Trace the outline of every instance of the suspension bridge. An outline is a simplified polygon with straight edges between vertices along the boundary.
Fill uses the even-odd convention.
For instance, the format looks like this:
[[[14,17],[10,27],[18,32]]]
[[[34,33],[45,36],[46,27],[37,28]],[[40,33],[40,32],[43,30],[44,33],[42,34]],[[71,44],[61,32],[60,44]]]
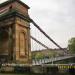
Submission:
[[[53,63],[53,62],[60,61],[60,60],[63,60],[64,61],[66,59],[67,60],[67,59],[74,58],[75,57],[75,55],[70,55],[70,54],[68,54],[67,49],[66,50],[59,45],[48,35],[39,26],[39,25],[38,25],[32,19],[30,19],[31,23],[42,33],[39,36],[42,34],[44,35],[44,37],[40,37],[40,38],[45,38],[46,37],[49,40],[47,43],[52,42],[54,45],[57,46],[57,47],[64,52],[64,56],[59,56],[59,57],[52,57],[52,58],[49,58],[47,59],[46,57],[45,59],[40,59],[40,60],[35,59],[35,60],[32,61],[33,62],[33,65],[41,65],[41,64],[45,64],[45,63]],[[48,47],[47,45],[45,45],[46,43],[43,43],[38,40],[37,36],[36,38],[31,35],[31,39],[34,40],[36,43],[40,44],[44,48],[50,50],[51,48],[49,48],[50,46]],[[41,49],[38,47],[38,45],[37,46],[35,46],[35,48],[37,50]],[[38,32],[36,33],[38,35]],[[38,47],[38,49],[36,47]],[[45,41],[47,41],[45,40]],[[37,38],[37,39],[36,38]],[[34,45],[33,45],[34,46]],[[71,63],[71,62],[70,63]]]
[[[37,73],[41,73],[41,71],[44,75],[44,73],[48,73],[52,72],[53,73],[57,71],[58,70],[58,66],[61,66],[58,64],[70,64],[75,63],[75,55],[68,54],[68,50],[66,48],[62,48],[54,39],[53,41],[53,38],[45,32],[41,26],[36,23],[29,15],[28,12],[29,6],[26,5],[26,4],[19,0],[7,0],[7,1],[1,4],[0,5],[0,72],[10,72],[14,71],[12,72],[18,71],[16,72],[21,72],[21,71],[26,73],[26,72],[30,73],[28,72],[36,73],[37,70]],[[52,50],[52,48],[56,48],[55,51],[57,52],[57,49],[59,49],[61,51],[57,53],[60,53],[63,52],[63,56],[57,56],[48,58],[38,59],[37,58],[33,59],[31,58],[31,54],[32,52],[30,51],[37,51],[41,52],[43,50]],[[52,66],[54,67],[51,67]]]
[[[2,7],[7,5],[9,6],[5,7],[4,8],[0,10],[0,21],[2,21],[2,23],[0,23],[0,26],[4,24],[5,25],[7,24],[2,20],[3,19],[4,19],[6,15],[7,17],[6,18],[11,18],[9,17],[16,16],[20,18],[21,18],[20,21],[23,20],[22,23],[26,20],[27,22],[31,23],[30,26],[31,30],[30,31],[30,37],[27,33],[28,37],[27,39],[29,39],[27,40],[31,39],[31,50],[34,51],[32,50],[36,51],[46,49],[50,50],[51,49],[51,45],[52,47],[53,45],[60,49],[60,50],[64,52],[64,56],[62,57],[58,56],[60,57],[56,57],[47,59],[38,60],[38,62],[36,59],[31,61],[34,63],[31,63],[36,65],[37,63],[41,65],[42,64],[46,63],[53,62],[61,60],[65,61],[63,60],[73,58],[75,57],[75,55],[68,55],[67,49],[66,51],[64,48],[63,48],[49,36],[40,26],[41,25],[39,25],[31,18],[30,18],[26,12],[27,11],[23,11],[22,9],[22,12],[20,8],[19,10],[20,6],[19,8],[17,6],[16,10],[13,5],[14,5],[14,2],[14,0],[10,0],[5,3],[0,5],[1,9]],[[12,42],[11,36],[11,33],[13,35],[12,29],[11,27],[7,29],[7,31],[9,34],[9,39],[11,40],[10,43]],[[20,0],[15,0],[22,5],[23,7],[27,7],[25,9],[27,8],[28,11],[29,7],[21,2]],[[11,24],[13,21],[13,24],[15,19],[13,18],[9,19],[11,20],[8,19],[8,22],[11,21],[11,23],[6,23],[9,24]],[[11,58],[12,57],[16,57],[14,56],[13,56],[15,53],[12,55],[11,54],[13,51],[11,51],[10,54]],[[19,47],[20,46],[24,45],[25,43],[24,44],[23,40],[20,40],[23,42],[22,45],[20,43]],[[10,4],[10,6],[8,5],[9,3],[13,3],[13,4]],[[21,52],[19,53],[23,54],[25,53]],[[16,53],[18,52],[16,49]],[[16,25],[17,23],[18,22],[15,23]],[[15,33],[18,34],[18,33],[19,32]],[[26,48],[29,49],[29,48],[30,47]],[[18,57],[16,55],[17,59]],[[22,29],[23,31],[23,26]],[[25,35],[24,32],[23,34]],[[16,30],[18,30],[17,28]],[[10,34],[9,32],[10,30]],[[12,35],[12,39],[13,37]],[[25,54],[27,54],[26,52]],[[24,14],[25,13],[27,14]]]

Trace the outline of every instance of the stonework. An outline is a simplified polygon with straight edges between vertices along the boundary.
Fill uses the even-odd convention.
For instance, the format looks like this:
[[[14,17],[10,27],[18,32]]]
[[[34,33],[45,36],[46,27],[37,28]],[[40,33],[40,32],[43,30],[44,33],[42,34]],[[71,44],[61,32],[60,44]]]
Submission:
[[[26,62],[30,60],[29,55],[30,57],[30,47],[29,42],[30,44],[30,37],[29,39],[30,35],[30,30],[29,26],[30,26],[28,22],[23,22],[25,21],[21,19],[20,22],[17,17],[16,22],[16,28],[15,26],[16,30],[16,60],[19,61],[19,60],[23,62],[26,61]]]
[[[30,35],[30,25],[28,19],[25,18],[29,17],[28,12],[29,7],[20,1],[18,0],[12,0],[12,2],[10,3],[11,0],[9,2],[8,0],[6,4],[2,6],[0,4],[0,12],[1,10],[0,17],[0,59],[2,55],[3,56],[7,55],[8,58],[6,59],[7,58],[3,58],[1,59],[5,59],[9,62],[21,63],[26,64],[30,64],[31,62],[31,50]],[[15,12],[11,12],[14,10],[16,10]],[[3,10],[5,11],[2,11]]]

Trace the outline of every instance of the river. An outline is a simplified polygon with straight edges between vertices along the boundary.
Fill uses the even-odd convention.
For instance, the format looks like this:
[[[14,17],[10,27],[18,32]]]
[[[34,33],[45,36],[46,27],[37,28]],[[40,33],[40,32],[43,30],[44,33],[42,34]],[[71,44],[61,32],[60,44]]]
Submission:
[[[53,75],[55,74],[0,74],[1,75]],[[56,74],[55,75],[75,75],[75,74],[63,73],[58,74],[60,73]]]

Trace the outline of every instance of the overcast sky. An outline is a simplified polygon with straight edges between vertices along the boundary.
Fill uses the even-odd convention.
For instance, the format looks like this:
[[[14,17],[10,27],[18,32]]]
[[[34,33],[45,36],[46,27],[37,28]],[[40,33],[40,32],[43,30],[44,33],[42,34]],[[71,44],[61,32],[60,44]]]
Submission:
[[[53,39],[61,46],[63,47],[67,47],[68,41],[71,37],[75,37],[75,0],[20,0],[26,3],[28,6],[29,4],[30,9],[29,10],[29,14],[32,19],[34,19],[35,22]],[[3,0],[0,0],[0,2],[3,2]]]

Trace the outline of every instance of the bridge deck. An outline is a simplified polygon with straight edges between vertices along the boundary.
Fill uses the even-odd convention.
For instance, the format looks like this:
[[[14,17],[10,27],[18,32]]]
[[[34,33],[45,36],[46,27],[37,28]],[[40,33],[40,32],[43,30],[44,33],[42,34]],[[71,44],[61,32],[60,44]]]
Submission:
[[[63,60],[75,57],[75,55],[71,56],[65,56],[52,58],[49,59],[45,58],[45,59],[33,60],[32,63],[34,65],[40,65],[46,63],[55,62],[56,61]]]

